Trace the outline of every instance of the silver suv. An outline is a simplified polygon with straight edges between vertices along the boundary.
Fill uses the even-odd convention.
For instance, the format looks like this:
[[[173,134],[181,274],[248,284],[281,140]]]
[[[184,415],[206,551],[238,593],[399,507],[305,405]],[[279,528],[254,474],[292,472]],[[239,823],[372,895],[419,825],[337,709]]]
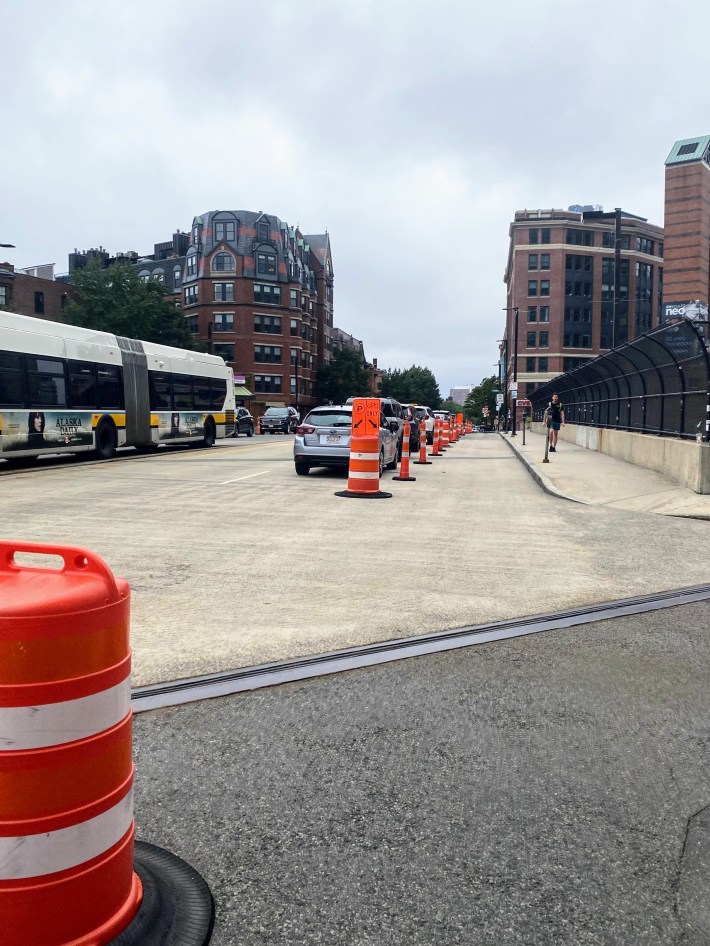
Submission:
[[[296,474],[306,476],[312,466],[334,466],[347,468],[349,464],[353,405],[347,404],[321,406],[311,410],[296,430],[293,453]],[[392,429],[389,420],[381,412],[379,435],[379,460],[380,476],[385,468],[394,469],[398,461],[396,433]]]

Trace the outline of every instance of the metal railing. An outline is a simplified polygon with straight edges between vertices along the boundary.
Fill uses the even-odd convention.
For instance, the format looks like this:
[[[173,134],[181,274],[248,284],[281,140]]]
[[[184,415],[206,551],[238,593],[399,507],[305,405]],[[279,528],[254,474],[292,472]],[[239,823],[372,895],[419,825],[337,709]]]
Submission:
[[[567,423],[694,439],[700,434],[706,442],[710,437],[710,360],[703,330],[708,324],[683,319],[665,324],[542,385],[529,395],[534,419],[540,421],[553,393],[557,392],[563,405]]]

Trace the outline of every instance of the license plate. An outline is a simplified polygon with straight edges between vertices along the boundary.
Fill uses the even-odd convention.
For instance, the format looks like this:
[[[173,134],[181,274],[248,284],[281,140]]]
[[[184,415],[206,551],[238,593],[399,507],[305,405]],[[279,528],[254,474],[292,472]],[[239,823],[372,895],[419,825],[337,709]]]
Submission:
[[[343,439],[342,435],[338,434],[327,434],[322,440],[325,444],[330,445],[338,445],[342,443]]]

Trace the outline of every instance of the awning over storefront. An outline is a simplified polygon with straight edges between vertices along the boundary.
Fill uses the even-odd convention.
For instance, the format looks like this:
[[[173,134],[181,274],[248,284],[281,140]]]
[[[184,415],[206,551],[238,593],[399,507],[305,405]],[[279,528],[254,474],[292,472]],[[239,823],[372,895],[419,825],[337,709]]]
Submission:
[[[252,397],[253,395],[246,386],[239,385],[235,385],[234,390],[235,397]]]

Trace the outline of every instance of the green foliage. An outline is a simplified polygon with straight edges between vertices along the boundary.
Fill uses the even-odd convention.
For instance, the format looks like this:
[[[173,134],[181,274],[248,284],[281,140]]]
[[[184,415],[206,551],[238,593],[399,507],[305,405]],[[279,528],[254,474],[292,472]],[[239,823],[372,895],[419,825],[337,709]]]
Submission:
[[[441,404],[439,409],[447,411],[454,415],[458,415],[459,413],[463,413],[463,409],[462,405],[457,402],[453,401],[449,399],[445,399]]]
[[[78,293],[79,301],[72,301],[66,308],[64,317],[67,323],[146,341],[190,349],[194,349],[193,340],[181,310],[168,299],[163,285],[154,280],[145,282],[139,278],[136,268],[128,263],[117,263],[107,268],[103,267],[99,260],[92,260],[88,265],[72,273],[72,282]]]
[[[475,424],[492,423],[496,413],[496,393],[498,382],[496,375],[484,379],[475,387],[471,391],[467,397],[463,409],[464,416]],[[485,419],[482,409],[485,404],[489,409],[489,417]]]
[[[438,385],[432,372],[427,368],[413,366],[404,370],[396,369],[387,371],[382,378],[381,395],[385,397],[391,397],[403,403],[416,403],[428,406],[433,409],[438,409],[441,403],[441,397]]]
[[[331,402],[337,404],[343,403],[350,397],[366,397],[370,395],[370,374],[364,366],[360,353],[347,349],[339,349],[334,352],[333,358],[329,364],[323,365],[319,368],[317,377],[318,395],[321,403]]]

